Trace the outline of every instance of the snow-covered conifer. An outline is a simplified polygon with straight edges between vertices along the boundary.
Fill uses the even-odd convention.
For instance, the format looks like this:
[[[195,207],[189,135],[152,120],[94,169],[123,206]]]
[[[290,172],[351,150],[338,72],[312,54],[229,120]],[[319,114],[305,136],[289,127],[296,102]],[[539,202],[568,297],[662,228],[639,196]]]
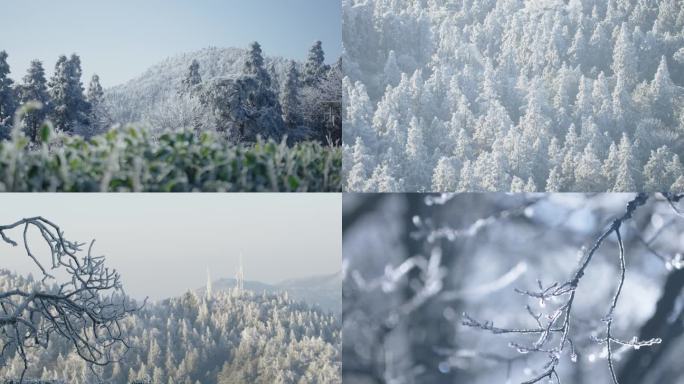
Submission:
[[[27,73],[23,78],[23,82],[19,88],[19,95],[21,103],[26,103],[31,101],[35,101],[41,103],[42,107],[31,111],[25,114],[23,123],[26,136],[33,142],[38,141],[38,132],[39,128],[43,123],[47,115],[50,108],[50,102],[47,87],[47,81],[45,77],[45,72],[41,62],[37,60],[32,61]]]
[[[321,41],[316,41],[310,50],[305,65],[303,73],[303,83],[308,86],[314,86],[323,78],[328,68],[325,64],[325,55],[323,50]]]
[[[7,61],[8,55],[6,51],[0,51],[0,139],[4,135],[8,134],[9,127],[16,108],[16,102],[13,87],[13,80],[9,77],[10,71],[10,67]]]

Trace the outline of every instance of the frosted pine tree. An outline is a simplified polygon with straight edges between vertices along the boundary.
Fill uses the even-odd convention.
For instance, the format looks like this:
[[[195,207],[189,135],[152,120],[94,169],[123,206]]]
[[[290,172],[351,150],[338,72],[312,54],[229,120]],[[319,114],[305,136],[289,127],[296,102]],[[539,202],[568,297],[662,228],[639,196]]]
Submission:
[[[653,29],[659,33],[670,33],[675,34],[681,32],[682,24],[681,26],[677,19],[681,5],[678,4],[679,0],[663,0],[658,8],[658,14],[656,22]]]
[[[323,77],[328,69],[325,63],[325,55],[323,50],[321,41],[316,41],[310,49],[303,73],[303,83],[308,86],[315,86]]]
[[[510,188],[510,192],[515,193],[520,193],[525,192],[525,182],[520,178],[516,176],[513,176]]]
[[[0,140],[3,136],[8,137],[11,121],[16,108],[16,104],[14,92],[12,87],[13,83],[12,79],[9,78],[10,71],[10,67],[7,62],[8,54],[4,51],[0,51]]]
[[[98,74],[94,74],[91,79],[88,89],[87,94],[87,98],[88,102],[93,103],[102,103],[104,96],[104,92],[100,82]]]
[[[356,137],[360,137],[366,142],[370,144],[376,139],[375,133],[372,129],[373,107],[364,85],[359,82],[352,84],[347,76],[343,80],[343,122],[344,126],[343,133],[343,141],[346,143],[354,143]]]
[[[399,192],[405,189],[405,185],[402,179],[397,179],[394,175],[390,166],[387,162],[383,162],[382,164],[375,168],[371,177],[367,184],[368,188],[366,189],[385,193],[394,192]]]
[[[243,70],[245,76],[217,84],[218,88],[208,90],[215,110],[221,111],[222,119],[226,121],[220,125],[237,126],[239,140],[253,141],[258,136],[280,139],[283,132],[283,123],[280,103],[271,87],[271,78],[265,67],[261,47],[258,42],[253,42],[248,51]]]
[[[589,191],[604,190],[603,176],[601,172],[601,163],[597,156],[591,143],[589,143],[585,148],[583,153],[580,158],[574,173],[575,182],[574,191],[582,192]]]
[[[280,99],[283,115],[283,119],[286,125],[291,128],[297,127],[300,122],[301,111],[299,107],[299,77],[295,62],[291,61],[287,70],[286,79],[281,92]]]
[[[407,136],[407,140],[405,148],[406,161],[408,166],[407,183],[417,188],[424,183],[426,176],[421,168],[427,160],[427,155],[423,133],[424,129],[424,122],[414,117],[410,122]],[[431,175],[427,175],[428,179]]]
[[[54,73],[49,83],[49,92],[52,102],[51,114],[50,117],[57,129],[69,133],[73,133],[77,127],[88,124],[88,118],[90,107],[85,98],[81,81],[81,76],[82,72],[80,59],[77,55],[73,55],[68,59],[63,55],[58,60],[56,64]]]
[[[456,160],[454,158],[442,157],[438,162],[434,170],[432,178],[432,191],[453,192],[457,190],[458,176],[458,170],[455,164]]]
[[[199,70],[200,66],[198,61],[194,58],[192,62],[188,69],[187,73],[185,77],[182,81],[181,86],[180,93],[184,95],[191,94],[197,91],[197,87],[201,86],[202,80]]]
[[[613,72],[617,78],[617,82],[629,91],[635,86],[638,80],[637,67],[637,54],[627,22],[623,22],[615,46],[613,53],[613,61],[612,68]]]
[[[260,43],[255,41],[250,46],[245,60],[244,69],[244,73],[250,75],[254,76],[259,85],[266,88],[270,87],[271,83],[271,79],[264,65],[264,60]]]
[[[89,117],[90,126],[83,132],[78,133],[87,138],[88,138],[106,131],[112,123],[107,107],[104,100],[104,92],[100,82],[100,77],[95,73],[92,77],[87,90],[87,101],[90,105],[90,119]]]
[[[612,189],[612,192],[631,192],[637,190],[636,184],[632,175],[632,170],[629,164],[629,161],[625,159],[621,159],[619,166],[617,170],[617,174],[615,183]]]
[[[673,168],[670,163],[674,156],[670,150],[664,146],[652,152],[648,162],[645,164],[643,172],[644,182],[644,191],[656,192],[659,191],[666,186],[672,185],[680,175],[674,175],[672,172]]]
[[[44,69],[40,61],[34,60],[23,79],[23,83],[19,88],[19,96],[22,103],[33,101],[41,103],[42,107],[26,113],[23,121],[25,133],[29,140],[35,143],[38,139],[38,132],[39,128],[46,118],[51,106],[47,89],[47,82]]]
[[[61,55],[56,63],[53,76],[49,83],[49,91],[52,102],[52,105],[50,118],[57,128],[67,132],[71,131],[71,126],[73,118],[73,113],[70,98],[70,81],[68,68],[69,64],[66,56]]]
[[[563,182],[561,174],[559,167],[555,167],[549,172],[549,177],[546,182],[546,192],[560,192],[564,190]]]
[[[397,85],[401,78],[401,71],[397,63],[396,55],[395,51],[391,50],[388,55],[384,68],[384,83],[393,86]]]
[[[473,144],[469,134],[464,128],[461,128],[456,136],[455,141],[454,155],[459,161],[463,162],[469,159],[472,159],[473,153]]]
[[[352,190],[361,191],[365,190],[365,186],[368,176],[368,172],[365,165],[368,164],[367,154],[367,150],[361,137],[357,137],[354,149],[352,163],[353,164],[347,178],[347,186],[348,190]]]
[[[604,161],[602,168],[603,175],[607,183],[614,186],[616,180],[618,171],[620,164],[620,157],[618,151],[617,145],[613,141],[609,148],[608,155]]]
[[[547,152],[548,154],[547,161],[550,169],[554,168],[561,165],[563,160],[563,154],[562,149],[559,143],[559,140],[555,137],[550,140]]]
[[[618,147],[618,152],[620,164],[622,167],[624,163],[625,171],[623,172],[628,172],[633,180],[632,180],[637,186],[641,184],[641,180],[639,176],[641,171],[634,154],[634,151],[632,143],[629,137],[625,132],[623,134]],[[627,191],[633,191],[638,189],[628,189]]]
[[[460,171],[460,177],[458,183],[457,192],[472,192],[476,191],[476,182],[473,168],[472,164],[470,160],[466,160],[463,165]]]
[[[592,96],[593,88],[593,84],[592,80],[585,77],[581,75],[579,86],[579,88],[574,106],[575,108],[574,113],[575,121],[578,125],[583,120],[593,114],[593,100]]]
[[[580,24],[580,26],[575,33],[572,44],[568,52],[572,60],[572,63],[581,67],[585,59],[587,52],[587,41],[585,35],[584,29]]]
[[[674,116],[673,104],[674,90],[674,86],[670,77],[667,60],[664,55],[661,60],[651,86],[653,105],[653,112],[655,116],[665,122],[671,122]]]

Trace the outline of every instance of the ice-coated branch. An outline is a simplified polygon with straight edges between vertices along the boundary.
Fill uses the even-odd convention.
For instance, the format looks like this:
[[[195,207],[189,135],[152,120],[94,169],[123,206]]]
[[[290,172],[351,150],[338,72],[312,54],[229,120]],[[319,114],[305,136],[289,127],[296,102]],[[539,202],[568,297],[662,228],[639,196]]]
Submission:
[[[104,256],[92,256],[93,240],[85,253],[83,249],[84,244],[67,240],[59,226],[41,216],[23,219],[8,225],[0,225],[0,236],[3,242],[13,246],[19,246],[7,233],[14,229],[23,229],[21,241],[27,255],[42,273],[42,279],[23,289],[19,287],[0,293],[0,342],[2,346],[0,354],[3,358],[8,354],[17,354],[25,364],[20,379],[21,383],[29,364],[27,353],[28,348],[46,348],[52,335],[66,339],[73,347],[76,353],[91,366],[102,366],[119,360],[129,347],[123,322],[128,315],[139,309],[126,298],[118,272],[105,266]],[[49,264],[45,263],[34,251],[29,239],[29,229],[36,229],[49,249]],[[67,273],[69,277],[65,282],[49,285],[48,280],[58,280],[48,271],[61,270]]]
[[[347,274],[356,291],[357,290],[363,294],[379,291],[385,294],[390,294],[403,291],[410,291],[411,295],[405,301],[374,317],[372,323],[377,325],[373,330],[373,344],[384,350],[386,347],[385,343],[390,334],[403,322],[407,320],[414,311],[418,311],[441,291],[446,270],[441,264],[442,254],[440,248],[434,248],[428,258],[421,255],[410,257],[397,266],[386,266],[383,275],[369,279],[364,278],[358,270],[353,270]],[[379,382],[385,382],[384,375],[389,371],[381,372],[385,369],[371,365],[361,366],[352,363],[344,365],[344,371],[353,374],[360,374]],[[355,301],[345,296],[345,308],[343,316],[350,316],[355,310],[349,306]]]
[[[683,198],[684,200],[684,194],[664,193],[663,194],[664,198],[665,197],[673,211],[679,216],[684,217],[684,212],[679,208],[678,204]]]
[[[351,276],[354,281],[359,288],[364,291],[372,291],[380,288],[384,292],[391,292],[397,290],[399,286],[408,280],[407,277],[409,273],[415,270],[419,272],[423,284],[415,291],[411,299],[400,306],[399,310],[400,314],[405,315],[415,310],[428,300],[440,292],[442,288],[442,280],[445,276],[446,272],[441,265],[441,250],[434,247],[429,258],[420,255],[409,258],[396,267],[386,266],[383,276],[378,277],[371,280],[364,279],[358,271],[352,271]]]
[[[490,321],[479,321],[464,312],[462,322],[463,326],[471,327],[497,334],[535,334],[537,339],[532,344],[510,343],[520,354],[535,353],[546,353],[548,358],[540,373],[522,384],[531,384],[546,379],[560,381],[556,369],[567,344],[571,349],[570,359],[574,361],[577,359],[570,336],[573,305],[579,284],[595,254],[608,237],[614,233],[617,239],[620,276],[617,287],[606,315],[603,320],[606,324],[605,337],[595,341],[599,343],[606,343],[608,366],[614,384],[618,384],[613,358],[612,343],[635,348],[646,347],[658,344],[661,340],[656,338],[643,341],[635,339],[627,343],[612,336],[614,312],[621,294],[626,272],[624,245],[620,229],[623,223],[631,219],[635,211],[647,201],[649,195],[639,194],[628,203],[624,214],[613,220],[609,227],[601,233],[581,260],[576,270],[568,280],[562,283],[555,282],[545,287],[540,280],[536,281],[539,289],[535,291],[515,289],[519,293],[538,300],[543,308],[547,301],[561,301],[549,314],[537,314],[527,305],[526,311],[534,320],[536,326],[531,328],[505,328],[497,327]],[[560,334],[558,345],[549,345],[553,334]]]
[[[431,219],[424,219],[417,215],[413,217],[413,223],[416,228],[410,235],[415,238],[423,238],[429,243],[434,243],[442,239],[449,241],[454,241],[457,239],[473,237],[486,228],[498,222],[524,213],[526,209],[539,201],[537,197],[526,198],[526,201],[522,204],[512,208],[504,209],[498,211],[488,216],[476,220],[470,224],[462,228],[453,228],[449,226],[436,226]],[[435,197],[429,197],[425,199],[427,205],[435,205],[444,204],[454,197],[451,193]]]

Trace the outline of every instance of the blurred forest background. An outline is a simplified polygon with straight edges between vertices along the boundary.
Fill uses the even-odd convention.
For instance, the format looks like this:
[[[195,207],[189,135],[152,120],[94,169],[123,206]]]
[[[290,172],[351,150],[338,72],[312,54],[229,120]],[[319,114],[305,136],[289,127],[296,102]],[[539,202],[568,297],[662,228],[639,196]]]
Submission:
[[[412,194],[346,194],[343,203],[343,381],[351,383],[503,383],[538,382],[611,383],[610,359],[619,383],[675,383],[684,381],[684,367],[679,363],[684,347],[684,273],[682,256],[684,221],[679,210],[679,196],[619,194],[478,194],[434,195]],[[571,293],[574,297],[567,335],[572,343],[559,351],[559,332],[551,332],[545,344],[533,351],[539,338],[539,333],[503,332],[507,329],[526,330],[541,328],[555,315],[560,319],[552,329],[564,322],[562,307]],[[530,296],[571,280],[596,243],[600,245],[577,282],[576,288],[547,300]],[[621,281],[620,240],[624,248],[624,283],[614,311],[609,308]],[[610,358],[605,344],[607,322],[612,324]],[[617,222],[620,238],[612,229]]]

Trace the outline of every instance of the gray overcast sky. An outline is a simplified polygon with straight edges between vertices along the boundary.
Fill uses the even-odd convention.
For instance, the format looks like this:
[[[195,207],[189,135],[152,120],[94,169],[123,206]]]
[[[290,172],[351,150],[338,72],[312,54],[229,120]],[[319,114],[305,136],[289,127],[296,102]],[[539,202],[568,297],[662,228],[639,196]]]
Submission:
[[[59,54],[78,53],[81,57],[86,85],[93,73],[100,75],[103,86],[110,86],[125,82],[141,74],[149,67],[172,55],[193,51],[210,46],[225,47],[245,47],[254,40],[261,42],[265,55],[304,59],[313,41],[321,40],[329,60],[334,62],[341,53],[341,0],[127,0],[105,1],[81,0],[3,0],[0,15],[0,50],[7,50],[13,78],[22,79],[32,59],[43,59],[46,70],[51,73]]]
[[[201,286],[206,282],[206,270],[210,267],[212,278],[233,277],[239,262],[239,253],[243,252],[246,279],[272,283],[291,278],[334,273],[341,269],[341,198],[339,194],[53,194],[0,194],[0,224],[9,224],[21,218],[40,215],[54,222],[64,230],[66,238],[85,242],[95,238],[94,254],[107,256],[107,263],[121,272],[126,292],[134,297],[158,299],[181,294],[189,289]],[[37,268],[29,262],[21,247],[14,248],[0,241],[1,267],[26,274],[31,272],[38,277]],[[21,240],[22,228],[7,233],[17,240]],[[39,234],[33,233],[32,240],[39,244]]]

